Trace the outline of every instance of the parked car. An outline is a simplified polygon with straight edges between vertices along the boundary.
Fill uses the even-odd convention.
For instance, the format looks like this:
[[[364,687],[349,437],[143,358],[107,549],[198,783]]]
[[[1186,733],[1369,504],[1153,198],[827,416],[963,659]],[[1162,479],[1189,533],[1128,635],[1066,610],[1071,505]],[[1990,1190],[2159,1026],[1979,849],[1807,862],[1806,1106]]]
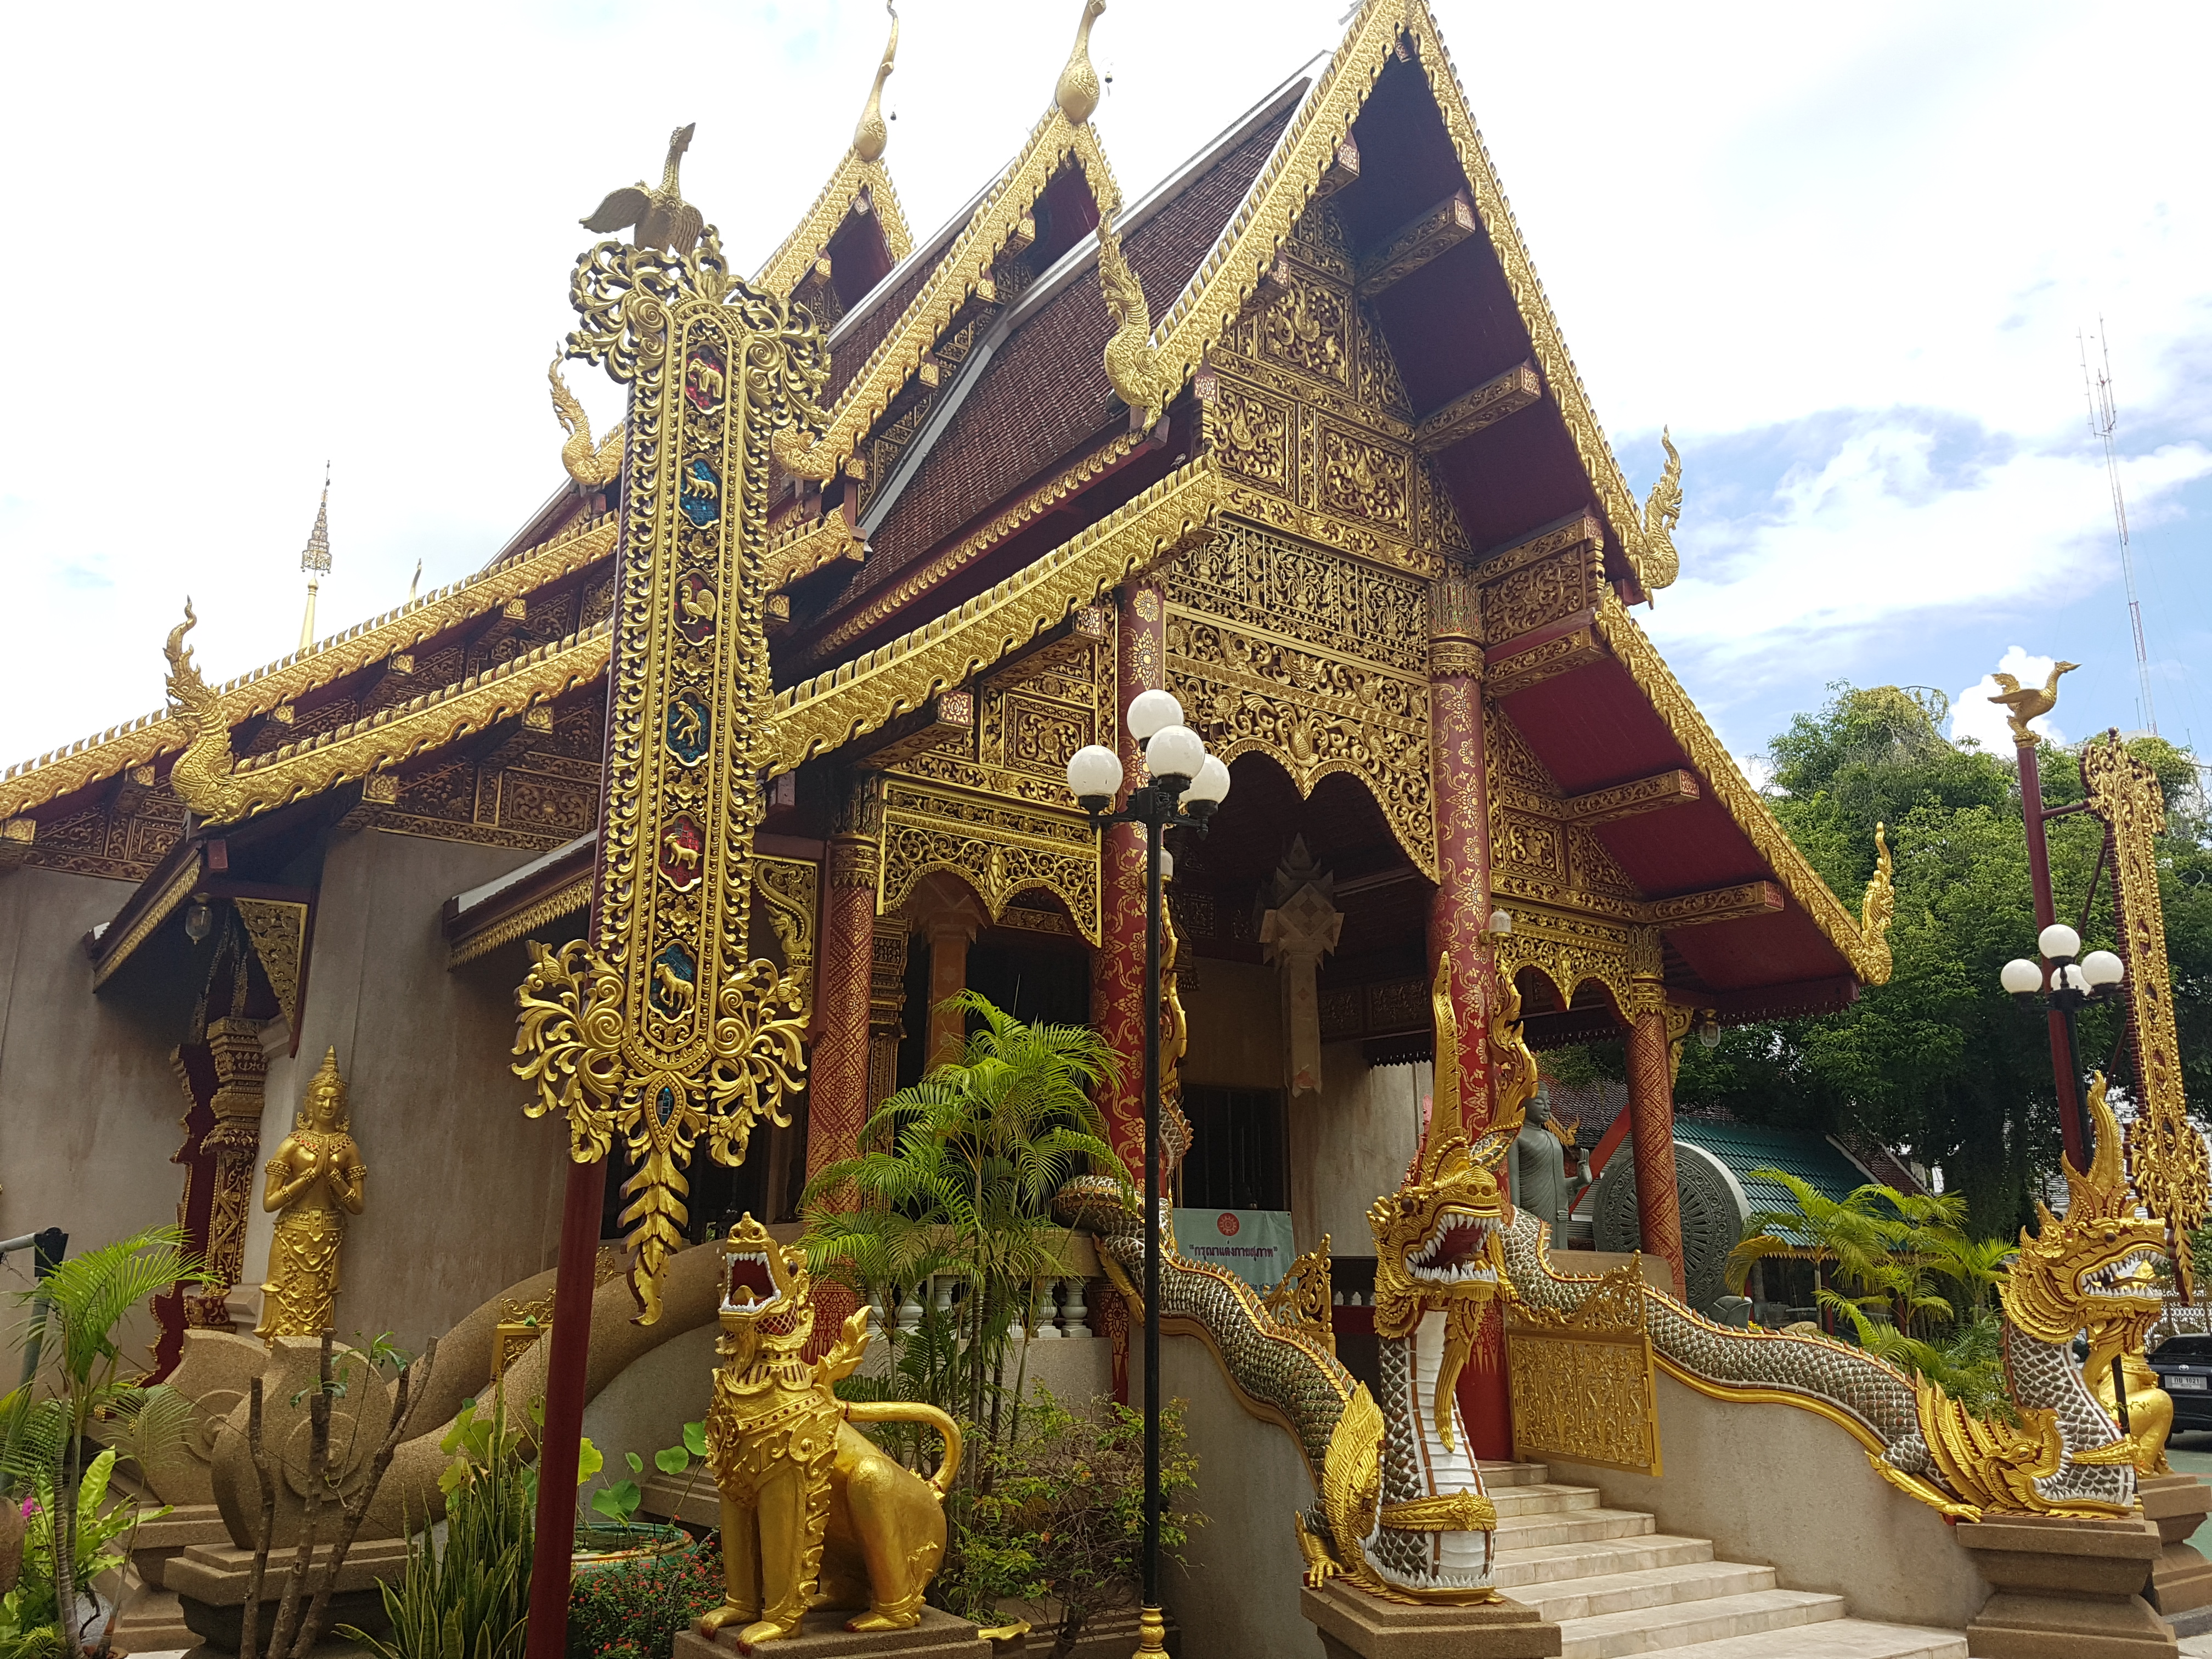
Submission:
[[[2174,1430],[2212,1430],[2212,1335],[2179,1335],[2170,1339],[2148,1356],[2148,1363],[2160,1377],[2160,1384],[2174,1401]]]

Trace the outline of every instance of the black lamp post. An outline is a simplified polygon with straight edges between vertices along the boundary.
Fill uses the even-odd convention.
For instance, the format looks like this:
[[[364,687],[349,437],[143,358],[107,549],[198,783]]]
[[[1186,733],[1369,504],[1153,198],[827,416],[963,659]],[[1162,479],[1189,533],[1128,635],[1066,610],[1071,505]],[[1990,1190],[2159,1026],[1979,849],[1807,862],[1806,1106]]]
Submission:
[[[2000,973],[2001,986],[2022,1005],[2039,1001],[2062,1016],[2065,1034],[2066,1065],[2072,1082],[2061,1098],[2070,1099],[2078,1115],[2077,1129],[2084,1172],[2094,1153],[2093,1127],[2088,1117],[2079,1055],[2077,1019],[2081,1007],[2117,998],[2126,971],[2122,959],[2113,952],[2098,950],[2081,956],[2081,941],[2075,928],[2056,921],[2039,931],[2038,946],[2044,965],[2023,957],[2007,963]]]
[[[1190,827],[1201,835],[1230,787],[1227,769],[1182,722],[1184,714],[1177,700],[1164,690],[1148,690],[1132,701],[1127,717],[1131,733],[1142,746],[1150,783],[1132,792],[1122,811],[1110,810],[1125,777],[1115,751],[1101,745],[1087,745],[1073,755],[1066,769],[1070,790],[1096,825],[1129,823],[1144,825],[1146,836],[1146,927],[1143,1067],[1146,1247],[1144,1277],[1145,1494],[1139,1656],[1164,1653],[1158,1571],[1158,1543],[1162,1504],[1159,1438],[1160,1100],[1160,1014],[1163,941],[1163,835],[1170,827]]]

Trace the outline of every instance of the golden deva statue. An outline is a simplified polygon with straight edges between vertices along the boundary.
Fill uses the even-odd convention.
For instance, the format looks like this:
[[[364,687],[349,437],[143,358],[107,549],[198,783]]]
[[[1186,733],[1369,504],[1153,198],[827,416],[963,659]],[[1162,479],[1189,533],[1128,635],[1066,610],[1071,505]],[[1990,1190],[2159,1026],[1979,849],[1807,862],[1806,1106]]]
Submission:
[[[947,1534],[942,1500],[958,1469],[963,1443],[957,1424],[941,1411],[919,1402],[848,1402],[836,1398],[833,1384],[859,1368],[870,1339],[866,1306],[848,1319],[830,1352],[812,1364],[801,1358],[816,1318],[802,1251],[780,1247],[749,1213],[731,1231],[726,1247],[717,1370],[706,1425],[708,1464],[720,1490],[726,1602],[697,1622],[705,1635],[742,1620],[741,1643],[756,1644],[795,1634],[810,1608],[859,1609],[847,1630],[884,1632],[918,1624],[925,1590],[941,1562]],[[852,1425],[862,1422],[915,1422],[933,1427],[945,1441],[945,1455],[933,1480],[926,1480],[888,1455]]]
[[[279,1213],[269,1252],[262,1320],[254,1334],[266,1340],[282,1336],[313,1337],[332,1328],[345,1216],[362,1212],[366,1170],[350,1130],[345,1087],[332,1048],[307,1089],[294,1127],[268,1165],[264,1209]]]

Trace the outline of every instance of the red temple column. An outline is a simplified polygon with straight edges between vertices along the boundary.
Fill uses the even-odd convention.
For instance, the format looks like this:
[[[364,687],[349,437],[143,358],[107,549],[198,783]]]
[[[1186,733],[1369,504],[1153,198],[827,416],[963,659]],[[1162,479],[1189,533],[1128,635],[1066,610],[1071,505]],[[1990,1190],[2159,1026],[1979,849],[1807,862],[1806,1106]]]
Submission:
[[[1140,827],[1117,823],[1104,830],[1101,851],[1101,941],[1092,960],[1091,1024],[1121,1056],[1123,1073],[1120,1085],[1100,1094],[1109,1139],[1133,1180],[1143,1171],[1142,1069],[1146,903],[1145,839]],[[1122,760],[1127,787],[1136,787],[1144,778],[1141,752],[1126,726],[1127,707],[1142,690],[1165,688],[1165,605],[1157,586],[1134,583],[1116,595],[1115,729],[1110,740]]]
[[[1668,1262],[1678,1298],[1686,1295],[1686,1278],[1674,1141],[1673,1076],[1663,985],[1656,975],[1637,975],[1626,1045],[1628,1101],[1643,1249]]]
[[[1490,1123],[1492,1104],[1487,1044],[1489,1016],[1496,994],[1486,928],[1491,910],[1489,823],[1481,661],[1473,593],[1462,582],[1447,579],[1432,588],[1430,726],[1438,883],[1428,920],[1427,948],[1431,977],[1439,961],[1448,961],[1457,1018],[1457,1053],[1433,1058],[1439,1079],[1448,1066],[1456,1069],[1463,1126],[1471,1137]],[[1455,1394],[1477,1456],[1504,1461],[1513,1455],[1508,1376],[1501,1320],[1493,1316],[1483,1324],[1472,1361],[1461,1370]]]
[[[815,1006],[808,1079],[805,1172],[810,1183],[828,1167],[857,1155],[869,1109],[872,1000],[879,848],[867,817],[869,798],[863,785],[845,815],[847,823],[830,841],[816,968]],[[858,1302],[849,1288],[824,1279],[815,1285],[817,1315],[811,1352],[826,1350]]]
[[[1486,1028],[1495,994],[1486,931],[1491,908],[1489,824],[1480,647],[1474,636],[1472,596],[1462,583],[1439,582],[1435,588],[1431,658],[1431,742],[1438,881],[1427,925],[1427,953],[1431,981],[1438,961],[1449,960],[1455,1003],[1459,1011],[1459,1052],[1449,1060],[1457,1067],[1463,1124],[1471,1134],[1487,1126],[1492,1112]],[[1440,1071],[1449,1058],[1439,1054],[1435,1060]]]

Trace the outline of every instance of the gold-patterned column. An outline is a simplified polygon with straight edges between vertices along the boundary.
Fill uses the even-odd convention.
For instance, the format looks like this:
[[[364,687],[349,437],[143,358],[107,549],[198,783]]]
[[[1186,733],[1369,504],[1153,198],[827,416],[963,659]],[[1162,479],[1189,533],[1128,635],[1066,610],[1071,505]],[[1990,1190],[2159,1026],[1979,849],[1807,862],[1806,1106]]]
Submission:
[[[1436,582],[1431,591],[1430,715],[1437,878],[1428,923],[1427,951],[1431,977],[1439,961],[1449,960],[1454,993],[1462,1011],[1456,1056],[1436,1055],[1436,1065],[1456,1064],[1463,1118],[1470,1133],[1488,1125],[1492,1103],[1485,1036],[1496,994],[1486,933],[1491,909],[1490,826],[1483,706],[1482,655],[1475,592],[1456,576]]]
[[[1143,1072],[1146,896],[1145,833],[1136,825],[1116,824],[1104,830],[1101,855],[1101,944],[1092,960],[1091,1024],[1123,1058],[1122,1079],[1119,1087],[1101,1091],[1100,1103],[1107,1121],[1108,1136],[1133,1179],[1143,1171]],[[1127,729],[1125,712],[1142,690],[1165,688],[1166,615],[1164,598],[1158,587],[1139,582],[1123,588],[1117,598],[1116,659],[1112,739],[1124,766],[1126,787],[1134,788],[1145,779],[1141,752]]]
[[[1673,1068],[1664,985],[1656,975],[1636,975],[1626,1047],[1629,1111],[1643,1249],[1668,1262],[1677,1297],[1686,1295],[1686,1278],[1674,1141]]]
[[[210,1103],[216,1122],[201,1141],[200,1150],[213,1159],[213,1174],[204,1261],[211,1278],[196,1295],[188,1295],[185,1304],[187,1326],[226,1330],[234,1328],[227,1307],[228,1291],[243,1279],[245,1243],[260,1146],[267,1061],[258,1020],[234,1017],[209,1022],[205,1039],[216,1074],[216,1088]]]
[[[876,931],[875,901],[880,860],[879,842],[873,836],[847,829],[833,836],[828,848],[828,882],[822,908],[822,944],[817,957],[817,1002],[809,1086],[806,1174],[810,1182],[830,1165],[857,1155],[861,1129],[871,1109],[871,1030]]]
[[[871,1113],[896,1091],[899,1047],[905,1035],[904,1018],[905,983],[911,937],[909,925],[903,917],[878,917],[874,927],[870,1024],[870,1064],[867,1104]]]
[[[880,845],[869,805],[873,798],[864,787],[848,806],[844,826],[830,840],[817,970],[816,1017],[810,1065],[805,1167],[809,1184],[830,1165],[858,1155],[861,1132],[870,1111],[871,1020]],[[816,1285],[817,1322],[812,1352],[825,1350],[858,1302],[851,1289],[825,1275]]]

